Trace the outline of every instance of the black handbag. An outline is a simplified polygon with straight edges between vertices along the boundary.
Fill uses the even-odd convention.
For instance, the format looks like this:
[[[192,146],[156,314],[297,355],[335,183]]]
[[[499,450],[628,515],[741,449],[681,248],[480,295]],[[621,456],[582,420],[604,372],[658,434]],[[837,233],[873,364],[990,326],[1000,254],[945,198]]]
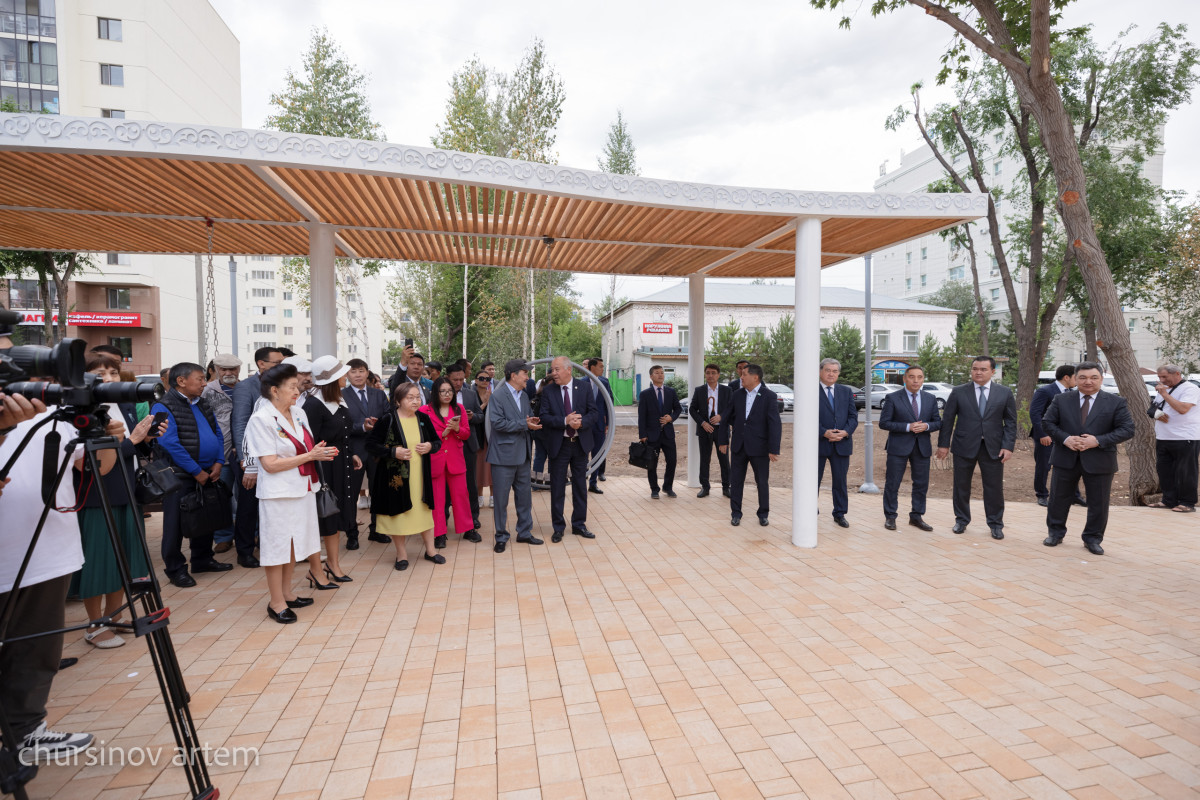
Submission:
[[[180,490],[184,486],[167,460],[161,458],[157,458],[141,462],[135,474],[134,483],[134,492],[136,501],[141,505],[148,505],[160,502],[164,496],[168,493]]]
[[[320,488],[316,494],[317,516],[322,519],[332,517],[340,514],[340,507],[333,489],[325,482],[321,462],[315,462],[317,466],[318,475],[320,480]]]
[[[649,470],[653,464],[656,456],[656,449],[651,445],[647,443],[639,441],[634,441],[629,446],[628,463],[632,466],[643,469]]]
[[[225,484],[218,480],[211,480],[204,484],[196,483],[193,491],[184,491],[180,499],[180,525],[181,535],[188,539],[210,535],[217,531],[231,527],[233,522],[231,492]]]

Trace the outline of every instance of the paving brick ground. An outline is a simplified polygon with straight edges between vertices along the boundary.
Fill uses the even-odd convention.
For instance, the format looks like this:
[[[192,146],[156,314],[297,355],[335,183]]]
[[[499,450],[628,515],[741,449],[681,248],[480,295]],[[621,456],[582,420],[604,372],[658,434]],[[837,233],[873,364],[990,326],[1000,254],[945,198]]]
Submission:
[[[731,528],[721,498],[652,501],[636,478],[611,478],[593,503],[590,523],[599,538],[549,544],[547,496],[537,493],[535,515],[545,547],[514,546],[498,557],[489,546],[452,541],[443,567],[416,560],[407,572],[393,571],[391,547],[371,543],[342,557],[355,582],[317,597],[295,625],[269,622],[261,570],[198,576],[199,588],[165,590],[203,744],[257,749],[258,763],[211,769],[223,798],[671,798],[1120,798],[1200,796],[1200,529],[1194,516],[1123,507],[1113,509],[1103,558],[1089,555],[1078,542],[1079,514],[1072,517],[1072,537],[1055,550],[1043,548],[1044,510],[1031,504],[1009,504],[1006,540],[995,543],[980,524],[955,537],[948,500],[932,500],[927,518],[937,530],[885,532],[875,515],[855,514],[847,531],[822,518],[820,547],[802,551],[789,545],[789,493],[774,488],[772,525]],[[109,747],[170,747],[173,743],[146,650],[140,642],[102,652],[72,638],[65,653],[82,659],[55,681],[51,725],[94,732]],[[186,796],[183,771],[161,761],[158,765],[45,766],[31,789],[33,797],[79,800]],[[68,616],[83,621],[77,602]]]

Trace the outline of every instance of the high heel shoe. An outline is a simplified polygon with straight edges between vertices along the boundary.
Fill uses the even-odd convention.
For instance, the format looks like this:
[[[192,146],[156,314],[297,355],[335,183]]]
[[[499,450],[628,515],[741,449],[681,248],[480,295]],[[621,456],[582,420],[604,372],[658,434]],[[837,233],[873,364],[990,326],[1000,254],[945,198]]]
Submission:
[[[334,574],[328,565],[324,565],[324,573],[334,581],[341,583],[348,582],[352,582],[353,578],[347,575],[337,576],[339,575]]]
[[[338,584],[332,582],[327,584],[323,584],[314,576],[310,570],[307,575],[307,579],[311,589],[312,588],[320,590],[327,590],[340,588]]]
[[[303,598],[299,597],[293,600],[285,600],[286,603],[289,609],[301,608],[313,605],[315,601],[310,597]]]
[[[289,624],[299,621],[294,611],[289,608],[285,609],[281,612],[275,611],[269,604],[267,609],[269,618],[281,624]]]

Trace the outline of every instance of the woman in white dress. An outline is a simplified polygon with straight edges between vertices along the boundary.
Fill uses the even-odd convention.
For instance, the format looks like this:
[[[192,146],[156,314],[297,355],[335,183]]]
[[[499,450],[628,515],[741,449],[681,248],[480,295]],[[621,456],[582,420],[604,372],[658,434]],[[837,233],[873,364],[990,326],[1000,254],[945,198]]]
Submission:
[[[337,449],[315,441],[304,411],[295,405],[300,393],[296,367],[281,363],[264,372],[261,378],[261,394],[268,402],[259,404],[247,426],[245,437],[246,456],[255,460],[259,468],[256,493],[259,501],[259,561],[265,569],[270,599],[267,611],[270,618],[284,624],[298,621],[293,609],[312,605],[312,598],[298,598],[291,586],[295,561],[308,559],[310,576],[321,574],[319,525],[315,496],[320,484],[314,461],[329,461],[336,457]]]

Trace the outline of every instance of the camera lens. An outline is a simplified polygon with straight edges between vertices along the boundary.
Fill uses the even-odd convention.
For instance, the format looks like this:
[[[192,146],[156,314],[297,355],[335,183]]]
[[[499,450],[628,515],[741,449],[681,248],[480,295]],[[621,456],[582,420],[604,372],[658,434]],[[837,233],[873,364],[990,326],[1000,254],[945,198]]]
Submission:
[[[128,382],[103,383],[97,382],[92,387],[92,394],[97,403],[132,403],[157,401],[163,393],[163,387],[159,384]]]
[[[34,377],[50,377],[57,378],[60,384],[68,386],[79,386],[83,384],[86,344],[82,339],[65,338],[52,348],[34,345],[15,346],[11,348],[8,354],[15,364],[28,375]]]
[[[3,388],[6,393],[12,395],[20,395],[30,399],[40,400],[46,405],[57,405],[61,403],[63,387],[59,384],[40,382],[13,382]]]

